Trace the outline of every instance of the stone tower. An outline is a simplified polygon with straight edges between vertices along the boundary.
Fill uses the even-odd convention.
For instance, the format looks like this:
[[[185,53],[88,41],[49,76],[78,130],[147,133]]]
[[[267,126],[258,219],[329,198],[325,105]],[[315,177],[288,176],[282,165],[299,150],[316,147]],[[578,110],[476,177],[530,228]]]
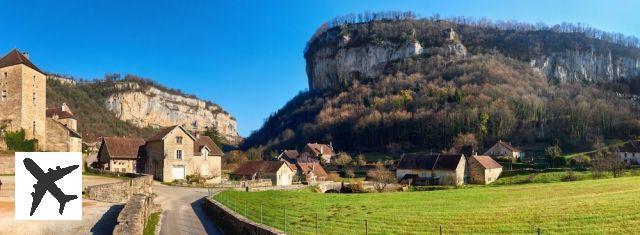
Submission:
[[[20,53],[16,48],[0,59],[0,123],[6,125],[8,131],[17,131],[21,129],[25,130],[27,139],[34,138],[38,140],[38,150],[44,150],[46,145],[46,132],[45,128],[46,114],[46,75],[30,61],[27,53]]]

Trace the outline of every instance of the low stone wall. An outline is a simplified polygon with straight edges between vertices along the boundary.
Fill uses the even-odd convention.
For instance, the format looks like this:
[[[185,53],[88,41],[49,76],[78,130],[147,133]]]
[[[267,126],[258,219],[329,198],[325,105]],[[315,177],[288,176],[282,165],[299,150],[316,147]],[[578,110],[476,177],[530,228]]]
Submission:
[[[117,220],[117,224],[112,233],[117,235],[124,234],[143,234],[146,225],[149,217],[152,213],[156,212],[158,207],[153,204],[153,197],[148,195],[142,194],[136,194],[132,195],[118,216]]]
[[[13,154],[0,154],[0,174],[15,174],[14,161],[15,163],[15,155]]]
[[[114,183],[90,186],[85,189],[85,195],[90,199],[98,201],[117,203],[128,201],[133,194],[152,194],[153,175],[139,175],[138,177]]]
[[[211,219],[213,219],[221,230],[226,234],[241,234],[264,235],[276,235],[285,234],[281,231],[271,227],[254,222],[237,213],[218,202],[209,198],[205,198],[203,207],[205,211]]]

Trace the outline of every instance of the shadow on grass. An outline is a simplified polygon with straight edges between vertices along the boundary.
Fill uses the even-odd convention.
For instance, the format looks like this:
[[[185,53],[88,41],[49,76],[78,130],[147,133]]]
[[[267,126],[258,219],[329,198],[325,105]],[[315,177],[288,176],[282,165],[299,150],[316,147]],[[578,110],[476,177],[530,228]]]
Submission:
[[[124,205],[114,205],[109,208],[98,221],[91,229],[90,232],[95,235],[105,235],[112,234],[115,227],[117,223],[117,218],[120,212],[124,207]]]

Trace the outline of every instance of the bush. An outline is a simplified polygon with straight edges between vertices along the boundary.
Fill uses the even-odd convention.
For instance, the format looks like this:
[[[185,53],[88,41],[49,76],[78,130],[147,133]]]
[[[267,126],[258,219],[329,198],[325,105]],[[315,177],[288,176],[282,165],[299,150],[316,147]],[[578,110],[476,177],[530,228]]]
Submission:
[[[346,185],[343,185],[343,187],[341,187],[341,193],[363,193],[367,192],[364,188],[363,182],[360,181],[358,182]]]
[[[568,171],[566,175],[562,177],[562,181],[567,182],[573,181],[577,181],[580,180],[578,176],[572,171]]]
[[[451,186],[410,186],[409,191],[429,191],[444,190],[448,190],[452,188]]]
[[[14,132],[5,132],[5,141],[8,149],[19,152],[32,152],[36,151],[38,141],[35,139],[31,139],[27,140],[25,130],[21,129],[20,131]]]

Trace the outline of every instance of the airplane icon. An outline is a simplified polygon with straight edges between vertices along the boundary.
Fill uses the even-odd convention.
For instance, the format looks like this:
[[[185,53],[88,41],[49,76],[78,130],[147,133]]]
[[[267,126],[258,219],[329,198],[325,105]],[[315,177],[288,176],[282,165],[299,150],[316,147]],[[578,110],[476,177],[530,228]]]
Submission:
[[[63,168],[57,166],[55,171],[49,168],[46,174],[31,158],[25,158],[23,162],[27,170],[39,181],[33,185],[35,192],[32,192],[31,195],[33,200],[30,213],[32,217],[39,205],[44,195],[48,190],[53,195],[60,204],[59,213],[62,215],[66,203],[79,197],[76,195],[65,195],[55,183],[57,181],[70,173],[79,167],[79,165],[74,165]]]

